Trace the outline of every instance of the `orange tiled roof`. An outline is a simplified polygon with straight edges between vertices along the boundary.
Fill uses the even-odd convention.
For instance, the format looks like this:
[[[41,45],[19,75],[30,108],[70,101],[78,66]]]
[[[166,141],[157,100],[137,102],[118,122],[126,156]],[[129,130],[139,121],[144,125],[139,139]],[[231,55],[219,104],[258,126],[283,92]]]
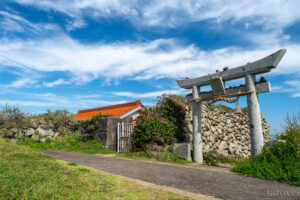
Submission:
[[[114,115],[112,116],[118,117],[122,115],[139,106],[146,107],[140,102],[142,101],[138,100],[137,101],[120,104],[107,106],[89,109],[83,110],[79,110],[77,114],[74,115],[75,118],[80,119],[90,119],[95,115],[100,113],[104,115]]]

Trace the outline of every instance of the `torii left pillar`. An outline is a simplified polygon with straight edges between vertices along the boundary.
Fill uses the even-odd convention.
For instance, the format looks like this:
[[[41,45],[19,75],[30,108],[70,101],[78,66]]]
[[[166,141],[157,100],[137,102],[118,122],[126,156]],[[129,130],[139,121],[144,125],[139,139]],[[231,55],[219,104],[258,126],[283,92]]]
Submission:
[[[264,144],[264,140],[263,136],[261,119],[260,108],[256,91],[255,86],[255,75],[247,74],[245,77],[245,81],[247,90],[252,93],[247,95],[247,105],[248,111],[249,123],[251,142],[251,156],[253,157],[260,154]]]
[[[203,163],[203,155],[202,151],[203,147],[202,136],[202,128],[201,121],[202,123],[201,116],[201,101],[195,101],[195,100],[192,102],[193,120],[193,160],[197,163]],[[193,96],[193,100],[199,98],[200,90],[200,88],[196,86],[193,86],[192,92]]]

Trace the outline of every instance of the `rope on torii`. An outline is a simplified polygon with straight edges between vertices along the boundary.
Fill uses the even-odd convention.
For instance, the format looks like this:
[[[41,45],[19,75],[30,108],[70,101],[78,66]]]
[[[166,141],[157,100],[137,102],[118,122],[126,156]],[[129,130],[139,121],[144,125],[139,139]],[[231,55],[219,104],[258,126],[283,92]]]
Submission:
[[[215,97],[213,100],[209,101],[208,100],[208,105],[212,105],[214,103],[218,101],[224,101],[228,103],[233,103],[239,100],[239,96],[237,96],[233,99],[231,99],[227,97]]]

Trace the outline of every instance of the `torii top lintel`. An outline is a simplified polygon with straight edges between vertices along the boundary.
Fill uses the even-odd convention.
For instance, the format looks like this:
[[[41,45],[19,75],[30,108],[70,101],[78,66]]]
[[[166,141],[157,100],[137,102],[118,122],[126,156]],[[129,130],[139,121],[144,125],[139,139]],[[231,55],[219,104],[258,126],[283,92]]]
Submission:
[[[264,73],[269,72],[269,71],[277,66],[286,52],[286,49],[280,49],[280,50],[266,57],[251,63],[248,63],[245,65],[230,69],[218,72],[197,78],[180,80],[176,80],[176,81],[180,88],[190,89],[194,86],[203,86],[211,84],[211,80],[220,77],[223,81],[227,81],[244,77],[246,74],[250,74],[255,75]]]

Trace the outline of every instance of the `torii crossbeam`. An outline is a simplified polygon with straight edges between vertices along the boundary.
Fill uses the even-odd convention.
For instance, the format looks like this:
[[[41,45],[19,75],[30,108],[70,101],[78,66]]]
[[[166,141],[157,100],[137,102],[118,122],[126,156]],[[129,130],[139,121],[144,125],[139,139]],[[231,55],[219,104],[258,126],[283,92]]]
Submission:
[[[280,50],[262,59],[245,65],[230,69],[226,68],[222,71],[196,78],[191,79],[177,80],[176,81],[181,88],[188,89],[192,89],[192,93],[186,96],[186,102],[192,102],[193,108],[193,158],[195,162],[203,163],[202,146],[201,110],[201,102],[211,100],[215,98],[223,98],[247,95],[247,101],[248,111],[251,142],[251,156],[259,155],[264,144],[261,121],[260,109],[257,94],[271,91],[270,83],[264,80],[257,83],[256,80],[256,75],[269,72],[277,66],[286,52],[286,49],[280,49]],[[245,78],[246,85],[243,85],[236,87],[225,88],[225,82],[241,78]],[[200,87],[207,85],[211,85],[213,91],[209,92],[200,92]]]

